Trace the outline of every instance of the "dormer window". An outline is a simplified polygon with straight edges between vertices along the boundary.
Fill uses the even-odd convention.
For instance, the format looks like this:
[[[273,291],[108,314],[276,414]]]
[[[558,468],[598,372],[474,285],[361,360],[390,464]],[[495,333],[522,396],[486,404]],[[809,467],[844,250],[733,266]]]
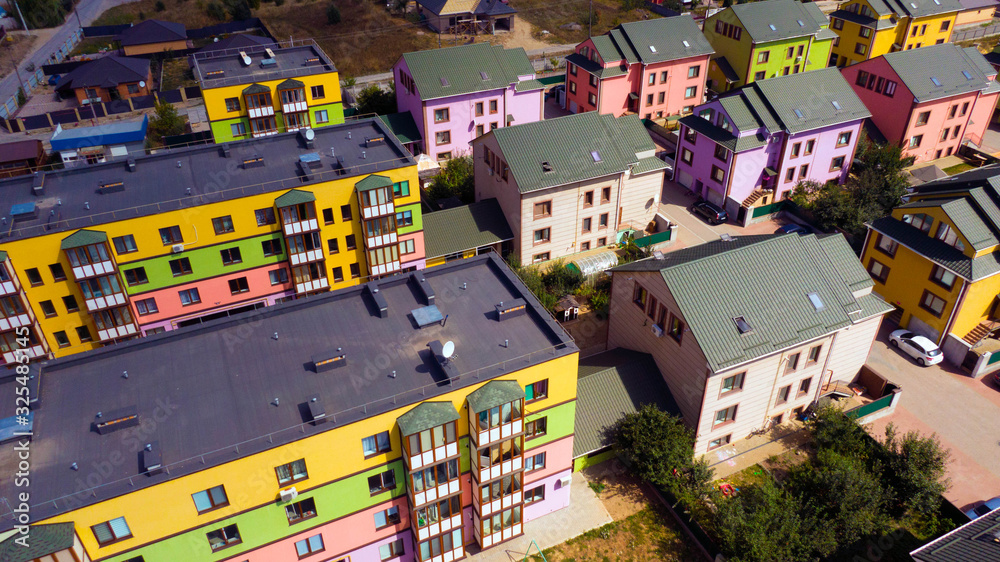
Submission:
[[[553,166],[547,161],[541,163],[542,168],[544,173],[548,173],[553,171]]]

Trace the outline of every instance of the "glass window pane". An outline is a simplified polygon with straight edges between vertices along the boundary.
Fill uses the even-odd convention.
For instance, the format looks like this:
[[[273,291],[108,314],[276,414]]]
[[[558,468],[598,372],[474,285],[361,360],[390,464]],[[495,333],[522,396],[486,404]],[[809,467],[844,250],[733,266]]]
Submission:
[[[116,538],[119,538],[127,536],[131,534],[124,517],[120,517],[110,521],[109,524]]]
[[[305,555],[309,552],[308,548],[308,544],[306,540],[302,540],[295,543],[297,553],[300,557]]]
[[[104,543],[113,540],[113,535],[112,535],[109,527],[106,523],[102,523],[93,527],[94,532],[97,539],[99,543]]]
[[[488,429],[489,425],[489,415],[488,411],[479,412],[480,430]]]
[[[212,500],[215,505],[219,505],[227,503],[227,497],[223,486],[218,486],[209,490]]]
[[[423,479],[423,475],[422,471],[413,473],[413,477],[414,489],[415,492],[419,492],[423,491],[424,487]]]
[[[366,456],[372,455],[376,453],[376,449],[375,436],[363,438],[363,454]]]
[[[390,437],[388,432],[384,432],[376,435],[379,450],[385,450],[390,449]]]
[[[415,434],[408,437],[409,443],[409,455],[415,455],[421,451],[420,444],[419,435]]]
[[[490,413],[491,415],[491,427],[495,427],[499,425],[500,421],[500,409],[501,408],[497,407],[492,408]]]
[[[433,429],[433,443],[435,447],[439,447],[444,445],[444,429],[442,426],[438,426]]]
[[[451,443],[456,442],[455,429],[455,422],[451,422],[446,424],[445,428],[446,434],[446,442]]]
[[[507,403],[502,406],[502,415],[503,423],[510,423],[511,419],[511,404]]]
[[[453,543],[456,548],[463,545],[462,533],[461,529],[457,529],[451,532]]]
[[[322,535],[320,534],[310,537],[308,540],[310,549],[315,552],[321,550],[323,547]]]
[[[452,542],[452,538],[450,534],[446,534],[441,537],[442,539],[442,548],[444,552],[452,551],[453,547]]]
[[[514,419],[521,418],[521,406],[522,400],[518,400],[512,403],[513,407],[513,411],[512,415]]]
[[[385,512],[378,512],[374,515],[374,519],[376,527],[382,527],[387,524]]]
[[[428,451],[432,449],[431,434],[430,430],[425,430],[420,433],[421,447],[422,451]]]
[[[425,541],[420,543],[420,559],[423,560],[430,558],[430,545],[429,541]]]
[[[306,466],[304,460],[298,460],[294,462],[293,461],[292,466],[293,475],[296,479],[308,477],[307,476]]]

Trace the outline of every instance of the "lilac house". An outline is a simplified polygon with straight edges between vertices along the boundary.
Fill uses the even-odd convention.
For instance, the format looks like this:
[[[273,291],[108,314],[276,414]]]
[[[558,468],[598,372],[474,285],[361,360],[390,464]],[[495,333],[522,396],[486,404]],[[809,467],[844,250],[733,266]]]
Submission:
[[[508,50],[484,42],[457,47],[406,53],[396,63],[393,70],[398,111],[411,114],[422,139],[421,150],[439,162],[470,153],[472,140],[495,128],[543,120],[543,84],[535,79],[535,72],[523,48]]]
[[[845,181],[853,158],[864,119],[872,116],[836,68],[829,68],[762,80],[695,108],[694,115],[682,118],[673,180],[704,198],[723,206],[738,223],[747,225],[756,214],[767,212],[759,208],[787,198],[800,181],[812,180],[820,183]]]

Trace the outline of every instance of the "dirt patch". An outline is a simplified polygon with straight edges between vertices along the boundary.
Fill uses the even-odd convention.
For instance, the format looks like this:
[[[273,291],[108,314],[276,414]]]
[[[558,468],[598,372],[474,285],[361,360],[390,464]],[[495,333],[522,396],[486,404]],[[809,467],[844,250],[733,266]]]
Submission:
[[[159,91],[167,91],[189,86],[196,86],[197,82],[194,78],[189,64],[186,58],[175,58],[163,61],[162,81],[159,87]]]
[[[9,32],[0,43],[0,77],[4,77],[12,73],[14,69],[14,64],[10,61],[17,61],[18,63],[28,55],[31,51],[38,39],[38,35],[27,36],[19,33]]]
[[[138,23],[147,19],[155,19],[175,22],[183,24],[190,30],[220,23],[220,21],[207,15],[206,6],[211,2],[204,0],[162,0],[165,10],[156,12],[157,0],[137,0],[108,9],[95,20],[91,25],[95,26],[114,25],[122,25],[132,23]]]
[[[586,478],[608,512],[615,521],[627,518],[658,502],[657,498],[650,492],[648,487],[629,473],[619,460],[613,459],[594,466],[583,469],[582,473]]]
[[[580,314],[576,320],[561,324],[572,337],[581,351],[581,356],[588,356],[605,350],[607,346],[607,316],[591,311],[588,305],[581,305]]]
[[[572,2],[554,3],[548,0],[510,0],[510,5],[518,10],[520,19],[530,22],[535,28],[533,34],[534,38],[545,43],[568,44],[576,44],[588,38],[588,21],[590,5],[586,2]],[[593,0],[594,23],[592,29],[592,36],[600,35],[621,23],[652,18],[660,16],[643,9],[622,11],[620,3],[616,0]],[[571,24],[577,24],[570,29],[561,28]]]

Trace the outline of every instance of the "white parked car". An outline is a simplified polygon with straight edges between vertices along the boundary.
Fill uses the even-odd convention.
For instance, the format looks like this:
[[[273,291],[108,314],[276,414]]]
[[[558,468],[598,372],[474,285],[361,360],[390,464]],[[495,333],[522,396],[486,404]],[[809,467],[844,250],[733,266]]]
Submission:
[[[907,330],[901,329],[891,333],[889,337],[890,344],[894,347],[900,348],[917,361],[920,365],[924,366],[933,365],[939,363],[943,360],[943,355],[939,347],[928,338]]]

